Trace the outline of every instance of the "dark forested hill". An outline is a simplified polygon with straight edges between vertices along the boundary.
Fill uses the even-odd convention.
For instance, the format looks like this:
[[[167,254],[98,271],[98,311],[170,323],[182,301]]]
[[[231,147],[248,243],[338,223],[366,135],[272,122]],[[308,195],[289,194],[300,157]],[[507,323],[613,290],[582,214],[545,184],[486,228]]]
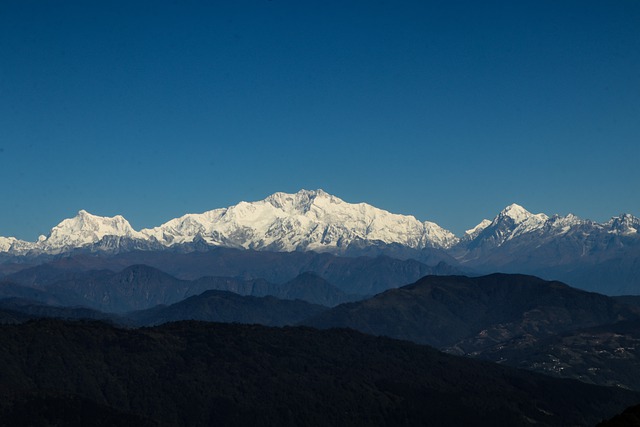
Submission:
[[[0,325],[0,424],[27,425],[32,417],[47,418],[52,426],[61,421],[52,410],[24,410],[43,407],[38,402],[65,408],[77,407],[78,424],[90,425],[100,413],[169,426],[239,425],[264,426],[444,425],[507,426],[594,425],[640,400],[638,393],[589,385],[574,381],[554,379],[485,362],[443,354],[433,349],[411,343],[367,336],[351,330],[317,330],[306,328],[269,328],[265,326],[182,322],[146,329],[126,330],[99,323],[42,320],[19,325]],[[80,400],[101,410],[82,412],[74,402]]]
[[[538,340],[532,340],[530,336],[519,337],[476,352],[473,356],[558,377],[575,378],[588,383],[624,387],[640,391],[640,320],[632,320],[612,324],[564,332]]]
[[[636,427],[640,426],[640,404],[628,408],[622,413],[617,415],[611,419],[598,424],[597,427]]]
[[[428,276],[411,285],[387,291],[367,300],[340,305],[309,320],[305,324],[318,327],[348,327],[375,335],[383,335],[431,345],[461,354],[471,353],[513,338],[525,335],[537,338],[564,331],[616,322],[621,320],[638,318],[638,310],[603,295],[577,290],[559,282],[550,282],[531,276],[521,275],[493,274],[487,276],[472,278],[461,276]]]
[[[169,306],[159,306],[143,311],[128,313],[126,317],[135,324],[143,326],[156,325],[172,321],[187,320],[197,320],[215,322],[257,324],[275,326],[293,325],[313,315],[318,314],[328,308],[298,300],[284,300],[269,296],[262,297],[244,296],[225,291],[209,290],[199,295],[190,297],[184,300]]]

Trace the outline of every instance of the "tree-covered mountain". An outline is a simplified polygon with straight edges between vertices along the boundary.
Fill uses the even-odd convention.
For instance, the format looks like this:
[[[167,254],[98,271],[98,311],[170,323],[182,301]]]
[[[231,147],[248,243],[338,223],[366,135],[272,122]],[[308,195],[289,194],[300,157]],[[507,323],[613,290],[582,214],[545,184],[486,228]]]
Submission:
[[[597,425],[597,427],[635,427],[640,426],[640,404],[629,407],[621,413],[608,420],[602,422]]]
[[[0,310],[3,313],[11,313],[11,316],[0,316],[0,323],[19,323],[31,320],[43,318],[75,319],[80,320],[100,320],[120,324],[130,324],[131,322],[121,316],[103,312],[80,306],[74,307],[56,305],[20,298],[4,298],[0,300]]]
[[[312,304],[299,300],[284,300],[269,296],[260,297],[242,296],[231,292],[214,290],[209,290],[199,295],[189,297],[184,300],[168,306],[161,305],[145,310],[125,314],[127,321],[139,326],[148,326],[183,320],[196,320],[212,322],[255,324],[274,326],[294,325],[309,317],[324,311],[327,307]]]
[[[59,425],[60,417],[70,416],[54,412],[51,407],[77,407],[78,422],[87,425],[102,413],[162,426],[234,425],[269,426],[317,425],[338,426],[368,425],[429,426],[467,425],[488,426],[500,425],[521,426],[592,425],[617,413],[640,399],[640,394],[621,389],[599,387],[568,380],[560,380],[480,361],[443,354],[425,346],[365,335],[348,329],[321,331],[308,328],[269,328],[264,326],[191,322],[175,323],[153,328],[121,329],[101,323],[42,321],[0,327],[0,423],[28,425],[31,417],[46,418],[51,425]],[[93,407],[100,409],[94,412],[80,409]]]
[[[531,276],[521,275],[494,274],[475,278],[463,276],[428,276],[411,285],[386,291],[367,300],[343,304],[306,321],[305,324],[321,328],[348,327],[375,335],[383,335],[431,345],[460,354],[472,353],[520,336],[530,336],[536,339],[565,331],[611,323],[626,319],[637,319],[639,311],[632,307],[621,304],[609,297],[572,288],[559,282],[550,282]]]
[[[578,379],[581,381],[593,384],[621,387],[640,391],[640,320],[630,320],[611,324],[563,332],[543,338],[536,339],[528,335],[515,338],[475,352],[471,356],[500,363],[506,365],[530,370],[553,376]]]
[[[635,298],[625,297],[613,298],[572,288],[558,282],[549,282],[531,276],[494,274],[488,276],[473,278],[456,276],[444,277],[426,277],[412,285],[384,292],[366,300],[341,305],[304,321],[305,324],[323,328],[348,327],[375,335],[383,335],[432,345],[450,353],[485,359],[507,365],[565,378],[572,378],[593,384],[617,386],[640,390],[640,377],[635,374],[640,368],[636,347],[640,344],[640,310],[636,305],[624,303]]]

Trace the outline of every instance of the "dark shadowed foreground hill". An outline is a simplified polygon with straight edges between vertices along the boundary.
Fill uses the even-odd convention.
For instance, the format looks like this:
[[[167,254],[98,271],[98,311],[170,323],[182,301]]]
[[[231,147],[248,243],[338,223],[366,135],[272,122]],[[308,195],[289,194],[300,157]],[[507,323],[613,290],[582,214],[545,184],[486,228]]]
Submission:
[[[307,328],[269,328],[264,326],[181,322],[148,329],[126,330],[99,323],[42,320],[19,325],[0,325],[0,424],[27,425],[32,417],[47,418],[52,426],[60,422],[53,410],[43,414],[41,408],[55,406],[70,407],[79,399],[113,417],[120,414],[129,420],[137,418],[167,426],[243,425],[262,426],[446,425],[509,426],[592,425],[619,412],[640,400],[638,393],[589,385],[574,381],[554,379],[485,362],[443,354],[431,348],[390,339],[367,336],[351,330],[320,331]],[[89,413],[77,423],[91,425],[93,414]]]
[[[597,427],[636,427],[640,426],[640,404],[628,408],[622,413],[617,415],[611,419],[604,422],[598,424]]]
[[[593,384],[623,387],[640,391],[640,320],[631,320],[612,324],[564,332],[536,341],[526,336],[507,341],[482,350],[473,356],[558,377],[573,378]]]

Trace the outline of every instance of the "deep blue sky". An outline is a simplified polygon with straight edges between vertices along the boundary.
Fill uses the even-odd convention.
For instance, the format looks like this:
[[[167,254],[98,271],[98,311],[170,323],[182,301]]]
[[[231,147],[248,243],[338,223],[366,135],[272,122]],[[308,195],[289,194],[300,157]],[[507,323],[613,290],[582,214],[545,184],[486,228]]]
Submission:
[[[533,212],[573,214],[600,221],[623,212],[640,215],[640,2],[636,0],[604,1],[257,1],[51,1],[5,0],[0,3],[0,235],[33,240],[82,208],[99,215],[123,214],[137,229],[153,226],[180,215],[261,199],[274,192],[321,188],[350,202],[365,201],[384,209],[436,222],[458,234],[515,201]]]

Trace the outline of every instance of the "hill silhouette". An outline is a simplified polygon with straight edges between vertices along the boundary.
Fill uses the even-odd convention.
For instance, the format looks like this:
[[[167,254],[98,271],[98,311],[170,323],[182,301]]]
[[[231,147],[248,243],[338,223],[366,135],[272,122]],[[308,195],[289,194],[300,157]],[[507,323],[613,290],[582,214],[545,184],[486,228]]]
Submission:
[[[152,328],[122,329],[97,322],[65,322],[57,320],[41,320],[18,325],[0,325],[0,423],[15,422],[19,413],[26,417],[17,424],[28,425],[31,415],[23,409],[42,399],[68,407],[79,398],[109,413],[148,420],[161,426],[249,425],[276,426],[431,425],[520,426],[535,423],[542,426],[590,425],[612,416],[640,399],[640,394],[620,389],[598,387],[570,380],[560,380],[476,360],[443,354],[429,347],[385,338],[372,337],[350,330],[318,330],[298,327],[272,328],[255,325],[179,322]],[[78,421],[90,424],[93,413]]]

